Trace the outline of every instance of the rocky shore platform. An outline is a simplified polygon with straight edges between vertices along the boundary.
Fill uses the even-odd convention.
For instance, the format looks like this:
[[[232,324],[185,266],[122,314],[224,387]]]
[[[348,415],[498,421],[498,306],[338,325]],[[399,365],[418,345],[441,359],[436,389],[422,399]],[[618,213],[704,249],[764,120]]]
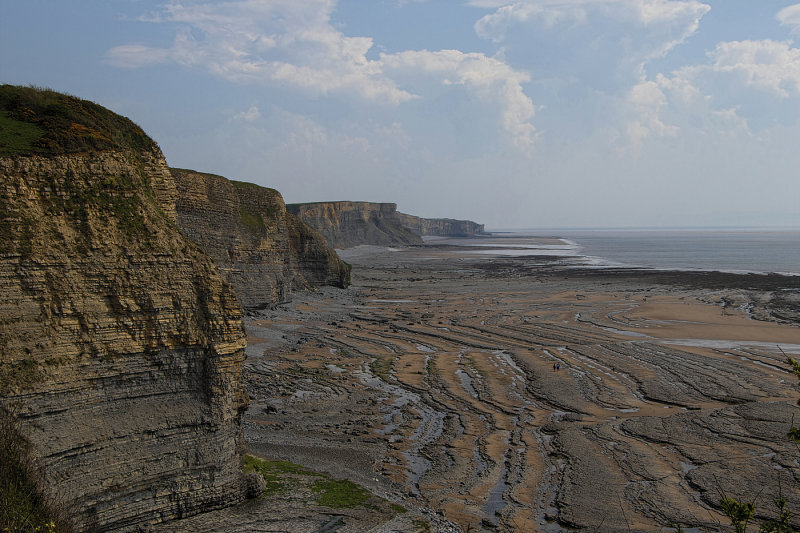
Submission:
[[[503,257],[437,242],[398,249],[359,247],[341,253],[353,267],[351,289],[325,288],[249,318],[246,383],[251,402],[245,418],[245,437],[250,453],[268,459],[290,461],[337,479],[350,479],[392,504],[333,509],[304,504],[296,494],[274,494],[224,513],[192,518],[199,532],[225,520],[228,530],[287,531],[675,531],[724,531],[729,521],[719,512],[722,495],[755,502],[757,517],[776,516],[773,501],[781,492],[791,510],[800,511],[800,450],[785,437],[794,419],[800,421],[797,381],[784,360],[800,353],[800,329],[795,322],[800,279],[781,276],[575,268],[557,257]]]

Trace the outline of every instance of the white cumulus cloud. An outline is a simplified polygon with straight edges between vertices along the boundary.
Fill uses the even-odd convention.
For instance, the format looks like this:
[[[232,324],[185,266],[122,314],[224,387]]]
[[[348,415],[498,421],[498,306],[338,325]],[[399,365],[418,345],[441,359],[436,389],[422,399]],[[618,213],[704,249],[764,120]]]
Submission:
[[[529,151],[535,141],[535,129],[531,122],[535,113],[535,107],[531,99],[525,94],[522,84],[531,80],[529,75],[514,69],[500,60],[486,56],[480,53],[466,53],[456,50],[424,51],[409,51],[393,54],[382,54],[381,59],[387,70],[413,69],[439,77],[444,84],[461,85],[473,90],[482,100],[498,102],[502,109],[502,126],[511,136],[516,147],[524,151]]]
[[[793,33],[800,33],[800,4],[796,4],[784,8],[778,12],[776,19],[782,24],[780,25],[789,26]]]
[[[706,68],[719,73],[732,73],[740,77],[746,85],[770,91],[783,98],[800,95],[800,49],[792,47],[789,43],[770,40],[751,41],[735,41],[719,43],[709,55],[713,63]]]
[[[170,50],[149,47],[143,45],[132,44],[128,45],[122,45],[114,47],[107,51],[105,59],[107,63],[113,66],[121,68],[137,68],[166,61],[170,54]]]
[[[171,50],[162,52],[161,59],[169,58],[183,65],[203,68],[218,76],[237,82],[283,83],[323,94],[338,91],[352,92],[368,99],[400,103],[415,96],[397,87],[396,83],[382,74],[380,64],[365,57],[372,46],[372,39],[365,37],[348,37],[331,25],[330,16],[336,2],[332,0],[241,0],[215,3],[171,2],[155,20],[178,25],[179,29]],[[120,66],[145,66],[144,52],[133,45],[122,45],[108,52],[113,64]]]
[[[673,136],[678,133],[678,128],[672,125],[668,125],[663,122],[660,115],[662,111],[667,105],[667,99],[659,84],[653,81],[643,81],[632,88],[628,96],[628,101],[637,117],[628,123],[627,130],[628,137],[634,147],[639,147],[646,138],[652,135],[665,136],[663,135]]]
[[[530,80],[528,75],[512,68],[501,60],[478,53],[465,53],[455,50],[429,51],[410,51],[367,57],[374,44],[372,38],[348,36],[334,26],[330,18],[338,0],[241,0],[222,2],[193,2],[182,0],[169,3],[156,15],[147,17],[147,22],[177,25],[176,36],[170,50],[158,50],[136,45],[119,45],[108,52],[109,62],[117,66],[136,67],[159,61],[170,60],[186,66],[203,69],[215,75],[236,83],[250,83],[303,88],[313,94],[337,94],[352,95],[372,101],[397,105],[425,96],[407,89],[408,79],[420,74],[437,78],[442,83],[460,85],[477,94],[482,101],[501,104],[501,127],[509,133],[515,145],[523,151],[529,149],[534,139],[534,126],[530,123],[536,109],[521,85]],[[236,117],[248,120],[246,114]]]
[[[646,29],[647,39],[638,47],[644,59],[661,56],[696,32],[701,18],[710,10],[709,6],[696,0],[521,0],[514,2],[498,2],[491,0],[473,0],[472,5],[487,8],[496,8],[495,12],[485,16],[476,22],[475,29],[479,36],[498,42],[504,41],[507,33],[512,26],[520,24],[537,24],[547,28],[565,25],[576,27],[602,19],[615,21],[626,26]]]
[[[261,117],[261,113],[257,106],[253,105],[246,111],[239,113],[234,116],[235,119],[240,120],[247,122],[253,122],[257,120]]]

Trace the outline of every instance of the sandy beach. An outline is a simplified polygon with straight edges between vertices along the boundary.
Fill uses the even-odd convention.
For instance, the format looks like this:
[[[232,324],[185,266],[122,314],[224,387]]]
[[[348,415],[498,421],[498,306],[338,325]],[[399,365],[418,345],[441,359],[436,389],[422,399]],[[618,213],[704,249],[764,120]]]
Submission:
[[[341,253],[353,266],[353,287],[296,295],[292,303],[250,317],[246,377],[252,402],[244,419],[249,452],[267,458],[287,460],[358,483],[409,511],[390,519],[387,514],[350,511],[333,531],[557,531],[588,528],[599,531],[665,531],[672,525],[711,531],[728,522],[718,511],[721,494],[756,502],[760,514],[769,514],[779,487],[793,509],[799,509],[797,449],[784,438],[797,409],[798,389],[783,354],[800,355],[800,328],[786,320],[755,320],[770,313],[768,295],[798,283],[790,278],[739,276],[615,269],[574,269],[554,257],[507,257],[475,252],[454,242],[437,240],[421,246],[398,249],[359,247]],[[260,516],[261,531],[317,531],[332,516],[297,502],[280,513],[250,510],[248,517]],[[286,530],[286,513],[315,525]]]

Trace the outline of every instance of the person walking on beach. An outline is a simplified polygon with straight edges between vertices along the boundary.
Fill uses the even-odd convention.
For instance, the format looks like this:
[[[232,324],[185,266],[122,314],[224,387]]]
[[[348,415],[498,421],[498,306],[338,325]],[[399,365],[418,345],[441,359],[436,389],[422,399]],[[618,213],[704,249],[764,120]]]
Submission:
[[[556,364],[556,371],[560,371],[560,362]]]

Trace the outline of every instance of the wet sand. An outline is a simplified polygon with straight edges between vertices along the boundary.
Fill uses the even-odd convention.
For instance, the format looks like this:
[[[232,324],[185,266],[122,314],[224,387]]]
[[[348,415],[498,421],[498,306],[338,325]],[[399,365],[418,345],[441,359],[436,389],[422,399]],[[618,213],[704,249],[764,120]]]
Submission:
[[[295,297],[293,303],[250,317],[246,377],[252,401],[245,418],[245,437],[251,452],[264,457],[289,460],[353,481],[410,510],[381,525],[388,517],[344,517],[340,531],[558,531],[584,528],[597,531],[655,531],[676,524],[710,531],[727,522],[717,510],[721,493],[750,501],[758,495],[757,508],[767,511],[780,486],[792,509],[800,509],[798,450],[784,438],[794,415],[799,420],[796,382],[784,361],[784,353],[800,355],[800,330],[779,300],[800,290],[792,278],[571,268],[558,257],[500,257],[476,253],[453,242],[433,241],[424,246],[393,250],[363,246],[342,253],[353,266],[353,286],[346,290],[327,289]]]

